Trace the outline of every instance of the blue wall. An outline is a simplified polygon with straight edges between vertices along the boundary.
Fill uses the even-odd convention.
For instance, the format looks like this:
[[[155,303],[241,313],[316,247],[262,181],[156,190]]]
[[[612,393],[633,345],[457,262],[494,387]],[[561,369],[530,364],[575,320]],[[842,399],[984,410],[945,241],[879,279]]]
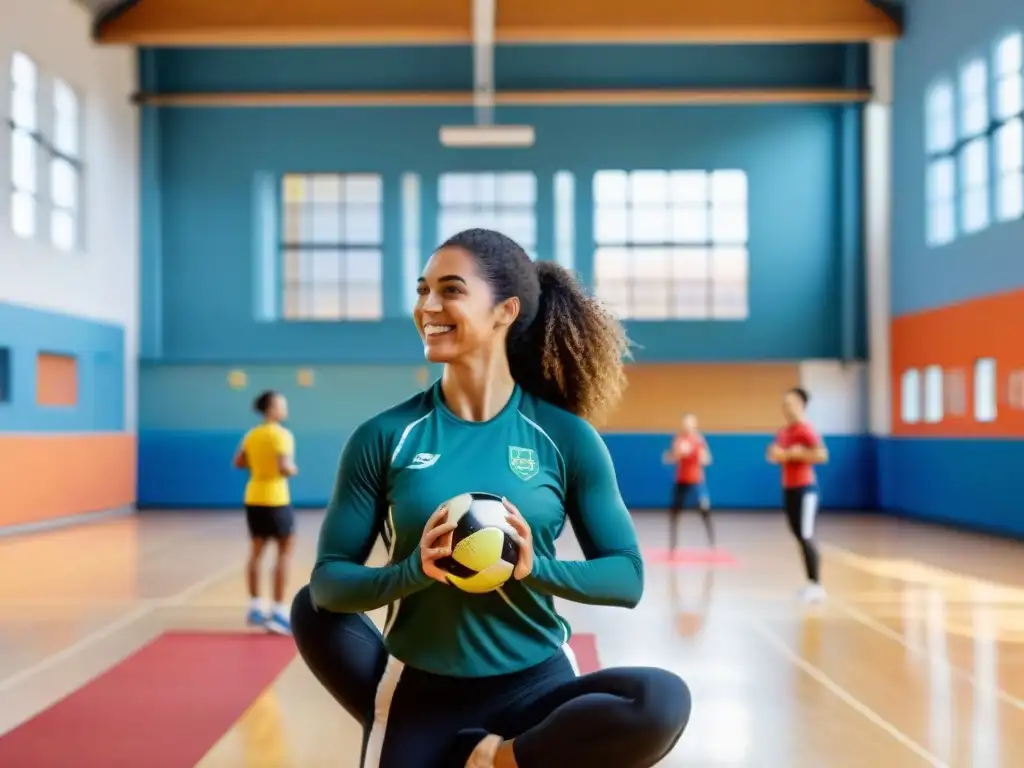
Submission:
[[[560,108],[499,110],[499,121],[534,123],[539,141],[530,150],[470,151],[441,149],[436,130],[443,123],[473,120],[466,109],[240,109],[144,108],[143,122],[143,358],[186,363],[237,360],[250,362],[409,363],[420,360],[421,348],[402,316],[400,175],[409,170],[422,174],[422,251],[428,254],[436,244],[436,176],[448,170],[534,170],[539,176],[538,224],[541,258],[552,257],[552,174],[563,169],[576,173],[576,260],[581,275],[590,279],[592,243],[592,172],[602,168],[743,168],[750,176],[751,319],[747,322],[635,323],[630,330],[644,360],[863,358],[865,343],[859,239],[859,124],[856,107],[819,105],[697,108]],[[253,298],[261,278],[256,187],[286,171],[345,171],[381,172],[385,180],[385,320],[378,323],[279,323],[258,321]],[[862,86],[864,53],[860,46],[579,48],[533,46],[499,51],[498,70],[507,87],[594,87],[607,85]],[[468,87],[469,49],[159,50],[142,53],[142,79],[148,90],[181,92],[266,89]]]
[[[906,36],[896,46],[896,100],[894,105],[892,303],[894,317],[935,309],[1024,286],[1024,221],[993,223],[984,231],[958,238],[952,243],[935,249],[925,245],[925,202],[924,103],[928,87],[941,75],[956,81],[961,63],[978,55],[991,62],[992,45],[1007,31],[1024,31],[1024,4],[1013,0],[908,0]],[[890,438],[879,443],[879,502],[884,509],[901,515],[1024,537],[1018,474],[1024,463],[1024,435],[1019,439],[990,439],[939,437]],[[1020,328],[991,328],[991,334],[1013,333],[1024,343]],[[978,338],[978,356],[984,356],[985,338]]]
[[[895,315],[907,314],[1011,289],[1024,285],[1024,260],[1020,256],[1024,243],[1024,220],[998,224],[937,249],[925,245],[925,200],[924,103],[928,87],[941,76],[951,77],[955,85],[961,63],[980,55],[990,63],[993,44],[1007,31],[1024,31],[1024,4],[1015,0],[911,0],[907,4],[907,25],[905,37],[896,45],[895,68],[895,101],[893,107],[893,192],[892,309]]]
[[[318,506],[327,499],[342,444],[355,424],[421,388],[422,347],[402,310],[400,177],[409,170],[421,174],[422,252],[436,246],[436,178],[448,170],[531,170],[538,175],[537,223],[540,258],[553,257],[553,173],[569,170],[576,176],[575,263],[583,279],[591,279],[593,242],[591,176],[603,168],[741,168],[748,173],[750,200],[750,319],[745,322],[630,323],[640,361],[864,358],[865,346],[860,215],[860,107],[832,105],[665,108],[559,108],[498,110],[498,121],[532,123],[539,139],[531,150],[461,151],[440,148],[436,130],[444,123],[473,121],[466,109],[218,108],[142,108],[142,366],[140,384],[140,504],[151,506],[237,506],[245,476],[228,468],[241,433],[254,422],[249,402],[260,389],[272,387],[293,394],[290,426],[297,436],[300,473],[293,485],[296,504]],[[385,185],[384,230],[385,320],[369,323],[283,323],[263,316],[254,305],[263,284],[260,189],[284,172],[361,171],[382,173]],[[671,87],[754,88],[859,88],[865,85],[864,46],[779,46],[510,47],[497,50],[497,82],[504,89]],[[470,89],[472,52],[463,46],[416,49],[184,49],[143,51],[140,59],[142,87],[148,92]],[[716,505],[729,507],[778,507],[778,477],[762,460],[768,435],[712,435],[716,463],[710,482]],[[638,507],[664,505],[671,472],[659,462],[668,434],[606,435],[627,502]],[[829,437],[834,462],[823,473],[827,507],[866,507],[875,499],[871,443],[866,437]],[[295,388],[295,369],[314,364],[318,378],[313,391]],[[226,374],[239,365],[250,379],[244,391],[229,389]]]
[[[124,430],[124,333],[122,327],[0,302],[0,347],[7,350],[7,378],[11,386],[6,398],[0,400],[0,432],[67,432],[120,431]],[[36,405],[36,356],[41,352],[70,355],[77,358],[78,405],[66,407],[49,407]]]
[[[290,403],[289,427],[296,435],[299,472],[292,485],[295,504],[316,507],[324,505],[333,486],[340,450],[354,427],[375,413],[419,392],[422,380],[433,381],[439,370],[415,366],[347,366],[317,367],[313,388],[298,388],[295,366],[247,366],[247,386],[239,391],[228,386],[228,366],[165,366],[145,363],[140,372],[140,450],[139,505],[153,507],[237,507],[247,476],[229,467],[242,434],[256,422],[250,405],[257,393],[267,388],[286,392]],[[763,434],[709,435],[715,462],[708,476],[714,504],[727,508],[777,508],[779,501],[778,469],[765,464],[764,451],[772,436]],[[660,461],[671,436],[667,434],[614,434],[604,436],[614,459],[623,496],[632,508],[664,507],[673,472]],[[873,507],[875,499],[875,475],[873,443],[866,436],[826,436],[831,454],[831,463],[820,471],[824,507],[860,509]]]

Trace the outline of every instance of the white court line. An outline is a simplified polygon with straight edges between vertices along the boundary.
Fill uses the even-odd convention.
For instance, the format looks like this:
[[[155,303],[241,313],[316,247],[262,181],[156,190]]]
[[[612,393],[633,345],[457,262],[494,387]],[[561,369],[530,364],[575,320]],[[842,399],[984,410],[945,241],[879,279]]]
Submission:
[[[890,722],[855,697],[846,689],[837,683],[819,668],[798,655],[777,635],[761,623],[752,619],[750,623],[755,632],[762,636],[769,644],[809,676],[828,690],[870,722],[886,732],[893,738],[935,768],[951,768],[948,764],[909,737]]]
[[[72,657],[83,650],[127,627],[153,612],[155,605],[148,605],[144,604],[128,614],[92,632],[74,643],[30,666],[0,681],[0,693],[18,685],[28,679]]]
[[[217,582],[225,578],[233,572],[242,570],[242,564],[235,563],[220,569],[168,598],[145,600],[132,612],[84,636],[74,643],[28,667],[21,670],[0,681],[0,692],[6,691],[68,659],[88,648],[120,631],[152,613],[159,607],[173,607],[180,606]]]
[[[1002,701],[1024,711],[1024,700],[1018,698],[996,686],[990,686],[980,683],[972,673],[954,665],[949,661],[936,658],[929,650],[919,645],[907,642],[904,636],[857,609],[831,597],[830,602],[858,622],[886,637],[895,641],[916,655],[935,665],[940,665],[949,669],[951,673],[971,683],[974,688],[980,692],[991,694]]]

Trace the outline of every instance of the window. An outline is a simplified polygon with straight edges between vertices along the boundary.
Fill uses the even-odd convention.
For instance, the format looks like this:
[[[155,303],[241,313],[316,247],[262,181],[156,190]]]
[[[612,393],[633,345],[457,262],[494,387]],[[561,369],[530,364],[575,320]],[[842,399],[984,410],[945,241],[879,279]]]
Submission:
[[[997,410],[996,362],[992,357],[976,360],[974,370],[974,414],[977,422],[993,422],[996,418]]]
[[[904,423],[913,424],[919,422],[921,417],[921,389],[920,376],[917,369],[909,369],[902,374],[901,381],[901,418]]]
[[[1016,370],[1011,373],[1008,378],[1008,403],[1010,408],[1017,410],[1024,410],[1024,370]]]
[[[966,388],[966,378],[964,369],[951,369],[944,372],[943,388],[944,396],[944,408],[946,413],[953,416],[964,416],[966,412],[966,403],[967,399]]]
[[[955,208],[956,200],[955,161],[949,157],[939,157],[928,164],[926,187],[927,197],[927,243],[932,246],[939,246],[953,241],[956,234]]]
[[[560,171],[554,174],[555,232],[555,261],[566,269],[575,270],[575,178],[573,173],[566,171]]]
[[[927,423],[938,423],[942,421],[943,415],[943,372],[941,366],[933,365],[924,369],[924,397],[923,420]]]
[[[82,166],[80,156],[80,121],[78,99],[73,89],[63,81],[57,78],[54,82],[53,99],[54,128],[49,160],[49,173],[51,204],[50,215],[50,235],[52,244],[63,251],[70,251],[79,245],[79,206]]]
[[[989,145],[988,141],[989,115],[987,69],[984,59],[974,59],[963,66],[960,75],[960,135],[962,142],[959,151],[960,192],[961,200],[960,222],[963,232],[967,234],[982,230],[989,225]]]
[[[282,251],[283,316],[287,320],[319,321],[379,319],[382,315],[382,255],[383,237],[381,176],[369,174],[287,174],[282,181],[283,215],[284,221]]]
[[[748,242],[747,176],[742,170],[643,170],[639,171],[605,170],[594,175],[595,286],[597,294],[623,318],[650,319],[745,319],[748,314]]]
[[[15,52],[11,60],[11,85],[9,126],[11,130],[11,224],[14,234],[24,238],[35,237],[37,227],[38,170],[40,141],[38,118],[38,70],[35,63],[23,53]]]
[[[933,85],[927,95],[925,107],[925,142],[927,155],[926,188],[926,241],[929,246],[939,246],[953,241],[956,234],[955,194],[956,190],[955,163],[952,154],[956,144],[956,128],[953,85],[949,80],[943,79]]]
[[[994,105],[993,109],[996,180],[995,187],[995,213],[997,220],[1004,221],[1021,218],[1024,214],[1024,36],[1018,32],[1006,36],[995,46],[993,70],[994,88]]]
[[[415,173],[404,173],[402,179],[402,232],[403,242],[404,308],[407,313],[411,314],[418,299],[416,282],[423,266],[421,237],[420,210],[421,200],[419,175]]]
[[[51,407],[64,407],[75,406],[78,402],[78,381],[77,358],[71,354],[39,352],[36,361],[36,405]]]
[[[486,228],[498,230],[516,241],[532,258],[536,258],[536,176],[528,172],[481,172],[477,173],[443,173],[439,180],[438,238],[441,242],[459,232],[471,228]]]

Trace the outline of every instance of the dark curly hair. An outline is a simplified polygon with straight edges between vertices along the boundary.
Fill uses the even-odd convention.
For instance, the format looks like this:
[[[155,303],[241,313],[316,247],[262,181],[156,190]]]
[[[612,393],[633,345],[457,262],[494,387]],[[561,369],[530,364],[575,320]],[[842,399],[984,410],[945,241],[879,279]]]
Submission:
[[[508,333],[507,352],[513,377],[524,390],[599,425],[617,405],[627,385],[623,360],[629,356],[630,342],[619,320],[596,299],[587,293],[571,272],[553,262],[533,262],[519,244],[502,233],[487,229],[469,229],[452,236],[439,247],[459,247],[475,258],[480,275],[490,285],[496,303],[514,296],[519,298],[520,312]]]
[[[267,390],[260,393],[255,399],[253,403],[253,409],[258,413],[265,415],[270,408],[273,400],[278,394],[278,392],[274,390]]]

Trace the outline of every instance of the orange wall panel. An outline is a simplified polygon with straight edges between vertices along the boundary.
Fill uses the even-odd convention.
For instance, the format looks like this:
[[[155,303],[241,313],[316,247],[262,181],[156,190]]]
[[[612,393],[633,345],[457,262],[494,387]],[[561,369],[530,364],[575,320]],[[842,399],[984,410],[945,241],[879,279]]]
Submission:
[[[639,364],[626,367],[629,384],[622,403],[601,431],[608,432],[636,432],[659,433],[675,431],[684,412],[695,411],[705,432],[771,432],[778,428],[781,419],[780,404],[782,393],[800,383],[799,365],[790,363],[692,364],[661,364]]]
[[[1024,435],[1024,404],[1017,396],[1015,386],[1024,371],[1024,290],[1016,290],[921,313],[899,317],[892,321],[892,372],[893,434],[911,436],[1010,437]],[[922,376],[928,365],[940,365],[945,373],[943,419],[937,423],[904,423],[901,380],[905,370],[916,368]],[[974,416],[974,366],[977,359],[996,359],[997,417],[993,422],[978,422]],[[953,381],[959,391],[948,392]]]
[[[0,526],[29,523],[66,516],[109,509],[133,503],[136,497],[136,472],[137,452],[135,435],[123,433],[34,434],[0,435]]]
[[[36,403],[41,406],[60,407],[75,406],[78,402],[78,382],[77,361],[74,356],[53,353],[39,352],[36,361]]]

